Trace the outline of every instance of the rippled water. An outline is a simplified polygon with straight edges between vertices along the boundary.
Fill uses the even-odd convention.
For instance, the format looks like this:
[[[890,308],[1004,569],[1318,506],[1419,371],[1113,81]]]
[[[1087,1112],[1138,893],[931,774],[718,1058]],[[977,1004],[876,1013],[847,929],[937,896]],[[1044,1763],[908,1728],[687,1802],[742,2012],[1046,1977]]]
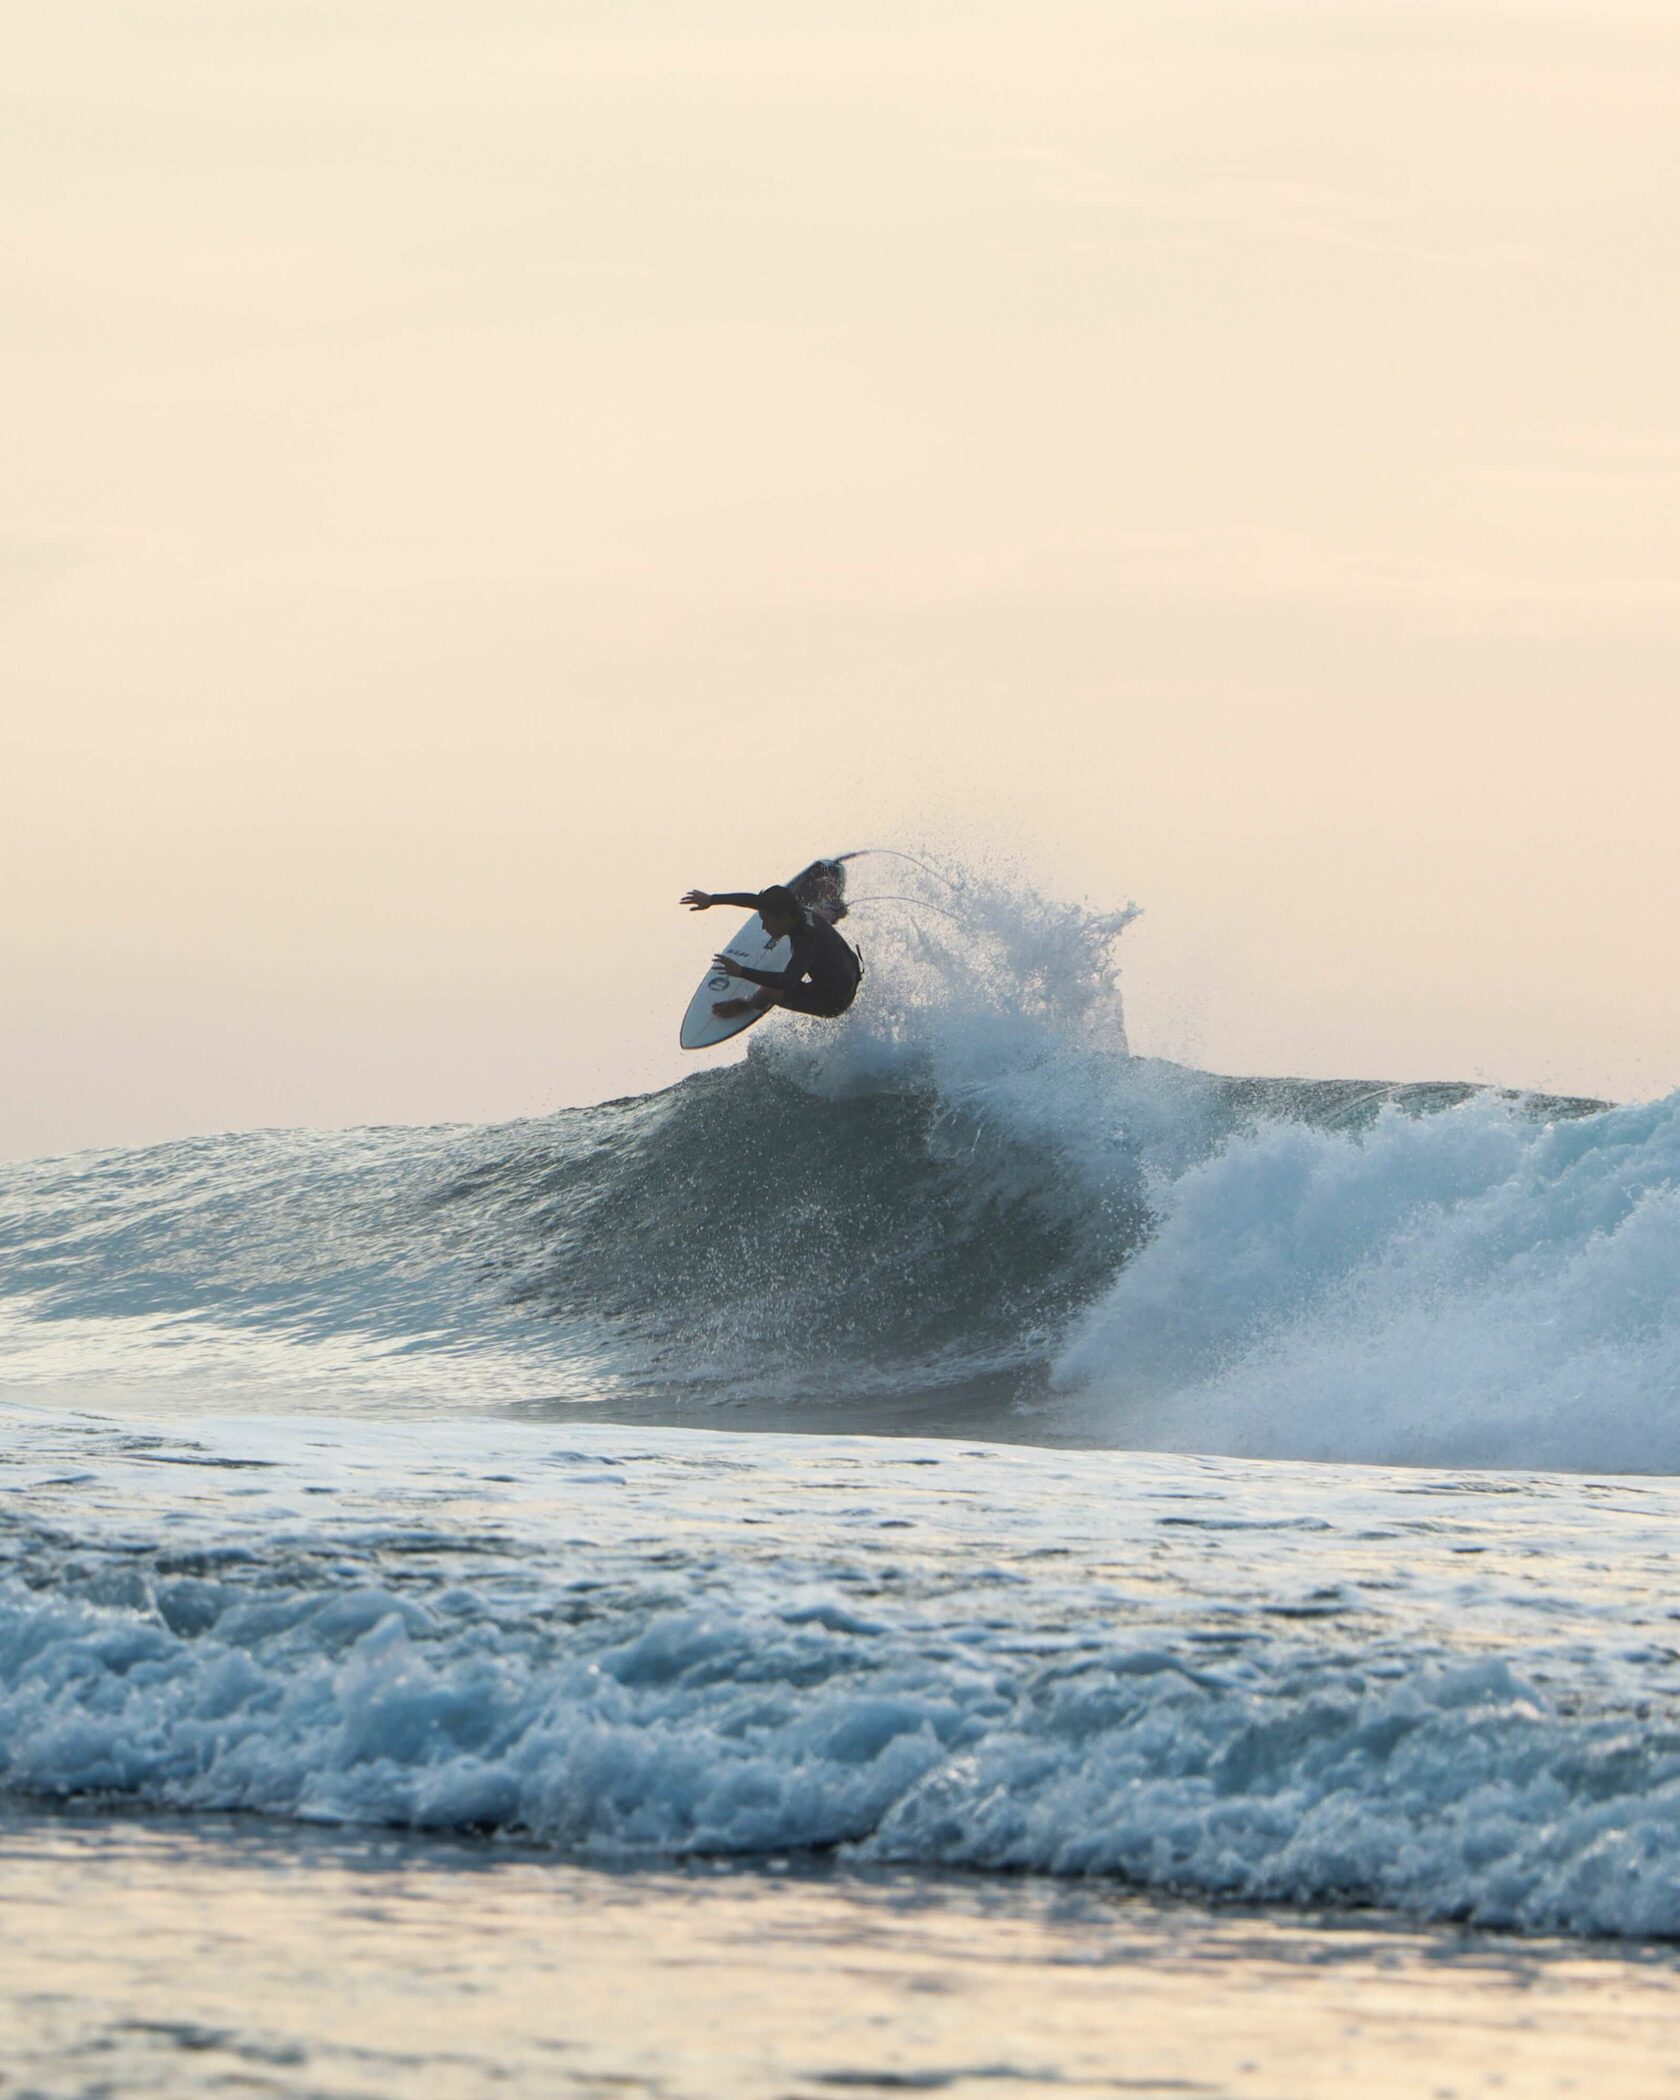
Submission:
[[[1332,2100],[1354,2088],[1379,2100],[1514,2094],[1659,2099],[1680,2079],[1675,1957],[1662,1949],[1602,1949],[1349,1917],[1206,1910],[1091,1886],[774,1862],[750,1872],[709,1863],[631,1873],[570,1865],[522,1848],[195,1818],[112,1818],[86,1813],[0,1817],[0,1894],[8,1929],[0,1992],[4,2069],[15,2089],[55,2100],[260,2094],[446,2100],[624,2095],[679,2100],[837,2100],[847,2094],[1231,2096],[1245,2100]]]

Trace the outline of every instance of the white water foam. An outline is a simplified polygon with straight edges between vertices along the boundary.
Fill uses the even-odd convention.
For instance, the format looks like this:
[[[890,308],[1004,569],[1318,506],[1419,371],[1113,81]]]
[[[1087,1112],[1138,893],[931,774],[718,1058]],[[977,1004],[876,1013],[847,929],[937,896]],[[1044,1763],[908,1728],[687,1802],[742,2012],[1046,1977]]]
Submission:
[[[1680,1094],[1665,1100],[1540,1127],[1515,1107],[1484,1099],[1424,1119],[1388,1111],[1363,1135],[1279,1122],[1260,1127],[1157,1191],[1159,1227],[1070,1337],[1057,1369],[1063,1390],[1083,1397],[1080,1419],[1104,1438],[1133,1445],[1270,1456],[1658,1471],[1680,1471]]]
[[[646,1858],[838,1847],[862,1859],[1119,1876],[1136,1885],[1269,1900],[1380,1903],[1420,1915],[1592,1933],[1680,1933],[1680,1724],[1662,1615],[1673,1493],[1534,1480],[1491,1495],[1474,1483],[1135,1457],[665,1433],[515,1431],[496,1425],[203,1424],[192,1435],[48,1420],[16,1430],[0,1586],[0,1786],[39,1795],[103,1792],[156,1805],[419,1827],[514,1830],[573,1852]]]

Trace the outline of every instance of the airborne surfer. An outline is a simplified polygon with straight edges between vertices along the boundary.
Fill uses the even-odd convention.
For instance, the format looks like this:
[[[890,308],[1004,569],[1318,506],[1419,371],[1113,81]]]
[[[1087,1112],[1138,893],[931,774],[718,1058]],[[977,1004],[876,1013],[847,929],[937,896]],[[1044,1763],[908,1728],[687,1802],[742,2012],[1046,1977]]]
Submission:
[[[679,901],[695,912],[723,904],[757,912],[769,940],[788,939],[793,954],[784,971],[759,971],[724,952],[714,957],[714,966],[725,975],[755,985],[753,994],[715,1002],[711,1010],[718,1019],[732,1019],[749,1012],[779,1006],[794,1012],[824,1018],[839,1018],[854,1002],[863,970],[856,952],[835,930],[834,920],[845,915],[842,871],[819,861],[789,885],[776,884],[756,893],[709,893],[695,888]]]

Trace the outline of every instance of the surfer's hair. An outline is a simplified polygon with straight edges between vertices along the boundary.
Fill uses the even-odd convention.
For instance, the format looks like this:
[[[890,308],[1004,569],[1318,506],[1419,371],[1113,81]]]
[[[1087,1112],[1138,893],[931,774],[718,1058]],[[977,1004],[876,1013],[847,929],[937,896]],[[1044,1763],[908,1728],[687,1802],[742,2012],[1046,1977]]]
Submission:
[[[773,885],[759,892],[758,905],[760,918],[797,919],[801,916],[802,908],[792,891],[784,885]]]

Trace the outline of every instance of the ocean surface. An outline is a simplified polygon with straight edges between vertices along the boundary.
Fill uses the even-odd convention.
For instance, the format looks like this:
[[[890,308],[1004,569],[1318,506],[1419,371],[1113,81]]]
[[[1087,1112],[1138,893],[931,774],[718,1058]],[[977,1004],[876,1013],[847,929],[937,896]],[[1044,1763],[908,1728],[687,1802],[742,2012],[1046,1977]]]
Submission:
[[[1026,2090],[1342,2091],[1350,2020],[1373,2090],[1423,2091],[1438,2016],[1463,2044],[1459,2090],[1497,2090],[1530,2034],[1597,2038],[1534,2048],[1520,2088],[1563,2092],[1618,2050],[1618,2091],[1672,2090],[1680,1842],[1680,1098],[1622,1107],[1476,1087],[1224,1078],[1128,1054],[1114,965],[1124,922],[971,880],[936,911],[879,909],[864,999],[842,1025],[766,1023],[744,1058],[659,1093],[498,1127],[237,1133],[0,1166],[0,1899],[31,1931],[0,1992],[31,2091],[197,2091],[225,2076],[287,2092]],[[485,1938],[506,1934],[535,1978],[545,1918],[590,1996],[519,1997],[483,1970]],[[808,2013],[715,2014],[798,1946],[827,1950],[788,1981]],[[365,1988],[347,2026],[318,1949],[347,1932]],[[459,1987],[457,2050],[440,2037],[437,1995]],[[713,2016],[678,2017],[704,1958]],[[1200,2008],[1205,2048],[1185,2050],[1183,1988]]]

